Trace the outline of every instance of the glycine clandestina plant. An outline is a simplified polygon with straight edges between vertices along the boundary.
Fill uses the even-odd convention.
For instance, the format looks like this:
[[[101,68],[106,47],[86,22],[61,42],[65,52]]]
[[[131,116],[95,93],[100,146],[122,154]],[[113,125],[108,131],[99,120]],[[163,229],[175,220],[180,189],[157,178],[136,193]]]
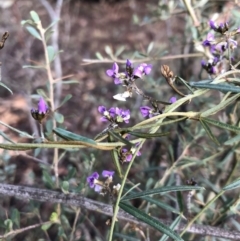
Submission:
[[[47,80],[44,84],[45,88],[37,90],[38,108],[29,110],[35,122],[39,124],[41,135],[40,141],[33,135],[29,135],[33,143],[1,143],[0,148],[10,150],[22,151],[36,149],[53,149],[52,157],[53,161],[43,168],[43,182],[50,190],[0,184],[0,193],[7,195],[14,195],[21,198],[57,203],[56,208],[49,217],[49,221],[28,227],[30,229],[41,226],[46,234],[50,227],[56,225],[60,239],[73,240],[73,234],[77,228],[76,224],[80,216],[81,207],[106,214],[111,217],[106,223],[111,226],[108,235],[108,241],[113,240],[114,230],[117,219],[121,224],[121,219],[131,223],[131,228],[147,241],[150,227],[162,234],[161,240],[165,240],[169,237],[175,240],[189,240],[185,232],[195,232],[188,229],[196,221],[216,224],[227,217],[232,217],[232,213],[238,213],[239,196],[230,197],[227,192],[240,186],[237,171],[239,139],[239,118],[236,118],[240,93],[238,76],[240,72],[237,68],[240,62],[234,54],[238,47],[237,38],[239,28],[232,27],[227,22],[221,23],[209,20],[209,31],[201,43],[203,59],[197,63],[210,75],[208,80],[189,81],[175,74],[170,65],[163,64],[160,68],[161,73],[173,94],[165,98],[162,93],[154,94],[143,89],[155,67],[151,58],[136,64],[134,59],[126,58],[123,71],[117,58],[106,71],[107,77],[111,78],[118,89],[123,87],[124,91],[113,96],[114,101],[108,106],[102,103],[96,103],[95,108],[103,125],[108,126],[93,139],[64,129],[64,118],[59,112],[59,107],[70,99],[69,95],[62,100],[62,104],[56,106],[55,85],[59,80],[53,78],[51,64],[59,54],[51,45],[47,45],[51,33],[51,29],[56,22],[45,28],[36,12],[30,11],[31,18],[22,22],[30,34],[41,41],[44,51],[45,62],[41,68],[46,71]],[[84,148],[94,150],[111,152],[112,160],[108,157],[107,162],[103,162],[104,156],[98,155],[96,159],[93,154],[88,166],[86,165],[80,181],[75,181],[76,170],[70,168],[68,174],[59,177],[59,163],[66,153],[75,153]],[[161,158],[167,160],[163,166],[160,162],[154,167],[159,173],[158,178],[140,179],[141,183],[137,183],[139,172],[148,174],[148,168],[141,166],[141,160],[146,158],[148,150],[143,144],[149,139],[162,137],[166,148]],[[209,168],[210,177],[220,169],[220,165],[228,163],[231,156],[235,156],[231,173],[224,173],[228,178],[217,180],[218,185],[214,186],[203,174],[203,180],[198,181],[198,174]],[[19,228],[19,212],[15,210],[11,218],[4,221],[6,234],[0,237],[4,238],[22,231],[13,227],[14,219]],[[141,103],[137,112],[141,119],[135,126],[133,117],[134,109],[131,100],[136,98],[137,94]],[[103,204],[85,197],[86,190],[95,195],[103,195],[102,200],[109,198],[111,205]],[[205,230],[199,233],[217,236],[223,234],[222,229],[216,230],[211,226],[200,226]],[[221,117],[221,121],[209,117],[221,112],[233,105],[228,123],[225,116]],[[215,102],[209,103],[204,102],[205,95],[213,95],[212,89],[220,92],[220,101],[216,98]],[[173,221],[159,220],[159,208],[167,212],[163,215],[171,213],[175,216]],[[194,23],[198,22],[190,8],[189,1],[184,1]],[[225,231],[226,237],[239,239],[240,234]],[[70,212],[75,214],[74,223],[70,224],[66,214]],[[221,129],[225,137],[211,130],[211,125]],[[182,144],[182,153],[179,153],[179,146],[171,140],[175,139]],[[204,136],[203,129],[207,135],[204,145],[198,143]],[[196,146],[202,146],[200,153],[192,153]],[[102,175],[97,169],[94,163],[100,164]],[[60,203],[70,205],[70,209],[65,209]],[[182,226],[174,230],[182,219]],[[154,241],[160,237],[158,233],[154,235]],[[140,204],[131,201],[135,199],[140,200]],[[169,134],[171,142],[165,141]],[[53,177],[49,170],[52,164]],[[51,190],[60,188],[61,192]],[[221,206],[216,214],[214,210]],[[128,107],[121,106],[128,102]],[[208,189],[204,192],[203,185]],[[148,231],[143,231],[146,225]],[[42,216],[38,215],[40,221]],[[27,66],[32,68],[37,66]]]

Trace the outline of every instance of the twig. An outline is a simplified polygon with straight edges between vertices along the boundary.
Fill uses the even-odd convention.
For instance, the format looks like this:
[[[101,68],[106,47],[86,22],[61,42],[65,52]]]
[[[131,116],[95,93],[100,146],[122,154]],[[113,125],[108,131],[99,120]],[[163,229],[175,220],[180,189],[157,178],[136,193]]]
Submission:
[[[82,207],[89,210],[101,213],[108,216],[112,216],[112,205],[110,205],[92,200],[84,197],[79,194],[65,194],[60,192],[28,187],[14,185],[4,184],[0,184],[0,194],[7,196],[12,196],[23,199],[31,200],[35,200],[43,202],[60,203],[65,204],[71,206]],[[224,229],[214,227],[205,225],[196,225],[194,224],[186,230],[188,231],[186,232],[198,234],[206,236],[212,236],[229,239],[236,240],[240,240],[240,232],[224,230]],[[140,222],[135,218],[129,214],[121,210],[119,210],[117,218],[129,222],[131,222],[144,227],[149,227],[146,223]],[[162,223],[169,226],[173,222],[170,220],[157,219]],[[183,223],[177,227],[176,231],[182,231],[187,226]]]

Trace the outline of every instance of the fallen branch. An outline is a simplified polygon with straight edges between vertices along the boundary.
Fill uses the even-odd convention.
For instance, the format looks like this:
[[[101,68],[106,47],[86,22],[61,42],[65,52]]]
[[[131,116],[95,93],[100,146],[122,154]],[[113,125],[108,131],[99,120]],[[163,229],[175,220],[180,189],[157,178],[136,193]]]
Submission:
[[[26,200],[36,200],[42,202],[61,203],[66,205],[86,208],[88,210],[94,211],[110,216],[112,215],[112,206],[107,204],[91,200],[80,195],[71,193],[69,194],[65,194],[61,192],[29,187],[13,185],[5,184],[0,184],[0,195],[7,196],[12,196]],[[205,236],[212,236],[229,239],[236,240],[240,240],[240,232],[230,231],[223,229],[205,225],[193,225],[188,228],[187,232],[192,233],[199,234]],[[149,227],[146,223],[140,222],[135,218],[129,214],[121,210],[118,213],[118,219],[128,221],[144,227]],[[164,220],[160,219],[159,221],[169,226],[173,222],[170,220]],[[177,227],[176,231],[182,231],[185,226],[184,222]]]

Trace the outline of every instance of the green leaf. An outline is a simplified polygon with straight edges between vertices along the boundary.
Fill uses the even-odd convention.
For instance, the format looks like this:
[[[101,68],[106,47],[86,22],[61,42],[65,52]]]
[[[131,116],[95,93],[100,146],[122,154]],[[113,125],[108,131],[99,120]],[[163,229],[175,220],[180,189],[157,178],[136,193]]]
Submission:
[[[66,102],[72,98],[72,95],[71,94],[67,94],[61,103],[58,107],[59,108],[65,104]]]
[[[195,186],[167,186],[165,187],[164,187],[148,190],[137,193],[123,197],[122,200],[129,200],[143,197],[151,195],[162,194],[175,191],[183,191],[200,190],[204,190],[204,188],[203,187]]]
[[[224,145],[232,145],[230,146],[238,144],[240,141],[240,134],[236,136],[232,138],[231,138],[225,142],[224,141]]]
[[[211,138],[213,142],[214,141],[217,145],[221,145],[220,144],[217,139],[213,134],[211,131],[211,129],[209,127],[202,118],[200,119],[199,119],[201,124],[210,138],[210,140]]]
[[[173,230],[174,230],[175,227],[179,224],[181,220],[181,216],[178,216],[173,222],[170,226],[170,229]],[[165,234],[164,234],[159,241],[166,241],[168,238],[169,237]]]
[[[15,144],[15,142],[14,142],[2,131],[0,131],[0,136],[1,136],[6,140],[12,143],[13,144]]]
[[[69,84],[77,84],[80,82],[76,80],[63,80],[61,81],[54,82],[56,83]]]
[[[202,113],[201,112],[201,117],[206,117],[210,115],[212,115],[218,112],[226,107],[240,97],[240,94],[236,94],[232,96],[233,97],[228,98],[222,102],[207,110]]]
[[[106,47],[105,45],[105,52],[110,56],[112,56],[113,55],[111,47],[107,45]]]
[[[35,11],[30,11],[31,18],[32,18],[35,23],[41,22],[40,21],[40,19],[38,15]]]
[[[70,167],[68,173],[68,174],[64,179],[68,181],[73,178],[76,174],[76,168],[74,167]]]
[[[42,230],[46,231],[54,224],[50,222],[47,223],[42,225],[41,228]]]
[[[94,145],[96,145],[96,142],[93,140],[83,136],[70,132],[61,128],[56,128],[52,130],[54,131],[53,132],[62,138],[66,140],[80,141],[84,143],[88,143]]]
[[[0,86],[4,87],[6,89],[12,94],[13,94],[12,90],[4,84],[5,83],[0,82]]]
[[[69,192],[69,182],[67,181],[63,181],[61,187],[61,191],[62,189],[63,193],[68,194]]]
[[[154,42],[151,42],[148,46],[147,50],[147,54],[148,54],[152,51],[154,44]]]
[[[19,209],[13,208],[11,211],[11,219],[15,225],[18,227],[16,228],[20,228],[20,214],[18,210]]]
[[[117,50],[115,54],[115,57],[118,57],[125,49],[125,47],[124,46],[120,46]]]
[[[47,51],[50,64],[54,59],[55,57],[55,54],[54,47],[52,46],[47,46]]]
[[[240,186],[240,179],[238,179],[236,180],[230,184],[224,187],[223,190],[227,191],[225,190],[231,190],[237,188],[239,188]]]
[[[177,241],[184,241],[178,234],[173,231],[168,227],[160,222],[156,219],[139,210],[138,209],[123,202],[119,202],[119,207],[125,211],[138,219],[143,222],[146,223],[159,231],[167,235]]]
[[[54,112],[54,117],[57,123],[58,123],[62,124],[64,121],[64,116],[61,114],[57,112]]]
[[[12,231],[13,224],[12,220],[8,219],[7,218],[4,222],[4,224],[6,228],[6,232],[8,232]]]
[[[96,52],[95,54],[96,56],[99,60],[103,60],[104,59],[100,52]]]
[[[51,212],[50,221],[53,222],[58,222],[59,221],[59,217],[57,212],[53,212],[52,214]]]
[[[42,89],[37,89],[36,91],[38,95],[44,98],[45,99],[47,99],[48,98],[46,92]]]
[[[53,21],[45,30],[45,33],[47,31],[55,25],[60,19],[57,19]]]
[[[155,137],[159,137],[169,135],[170,133],[171,132],[159,133],[147,133],[139,132],[133,131],[135,132],[129,132],[129,134],[130,134],[137,137],[141,138],[148,139]]]
[[[31,35],[40,40],[42,40],[41,36],[40,35],[36,29],[34,27],[30,26],[26,26],[26,28]]]
[[[190,86],[199,88],[210,89],[218,90],[224,93],[230,92],[235,93],[240,93],[240,88],[233,85],[227,84],[217,84],[205,83],[193,82],[189,82]]]
[[[123,143],[126,144],[127,147],[129,148],[135,145],[133,144],[126,139],[124,138],[119,134],[114,132],[115,131],[108,130],[108,132],[111,136],[117,140],[118,140]]]
[[[27,65],[23,65],[22,68],[27,68],[40,69],[45,68],[45,66],[37,66]]]
[[[199,120],[203,120],[203,121],[213,125],[220,128],[235,132],[240,132],[240,128],[236,126],[231,125],[218,121],[207,118],[202,118]]]
[[[50,175],[46,170],[43,170],[43,180],[46,184],[48,187],[53,188],[54,187],[54,183],[51,176]]]
[[[116,168],[118,175],[121,179],[123,178],[122,167],[119,160],[118,151],[116,149],[112,149],[114,150],[111,150],[111,155],[113,159],[113,162]],[[115,141],[114,140],[112,136],[110,134],[108,137],[108,141],[111,142]]]
[[[156,205],[157,206],[171,212],[175,213],[180,214],[178,210],[169,205],[164,202],[159,201],[155,199],[153,199],[149,197],[145,197],[142,199],[146,200],[146,201]]]

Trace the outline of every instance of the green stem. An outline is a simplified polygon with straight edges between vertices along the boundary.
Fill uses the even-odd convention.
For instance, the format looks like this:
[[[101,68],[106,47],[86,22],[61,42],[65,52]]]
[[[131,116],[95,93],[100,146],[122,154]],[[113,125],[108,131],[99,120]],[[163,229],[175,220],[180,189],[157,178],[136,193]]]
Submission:
[[[129,172],[137,154],[140,149],[145,141],[146,140],[142,140],[139,145],[134,154],[131,161],[130,161],[125,174],[122,181],[120,190],[119,191],[118,196],[116,202],[114,206],[114,211],[113,215],[112,220],[110,231],[108,239],[108,241],[110,241],[112,240],[114,228],[117,216],[118,213],[120,200],[122,195],[123,191],[127,178]]]

